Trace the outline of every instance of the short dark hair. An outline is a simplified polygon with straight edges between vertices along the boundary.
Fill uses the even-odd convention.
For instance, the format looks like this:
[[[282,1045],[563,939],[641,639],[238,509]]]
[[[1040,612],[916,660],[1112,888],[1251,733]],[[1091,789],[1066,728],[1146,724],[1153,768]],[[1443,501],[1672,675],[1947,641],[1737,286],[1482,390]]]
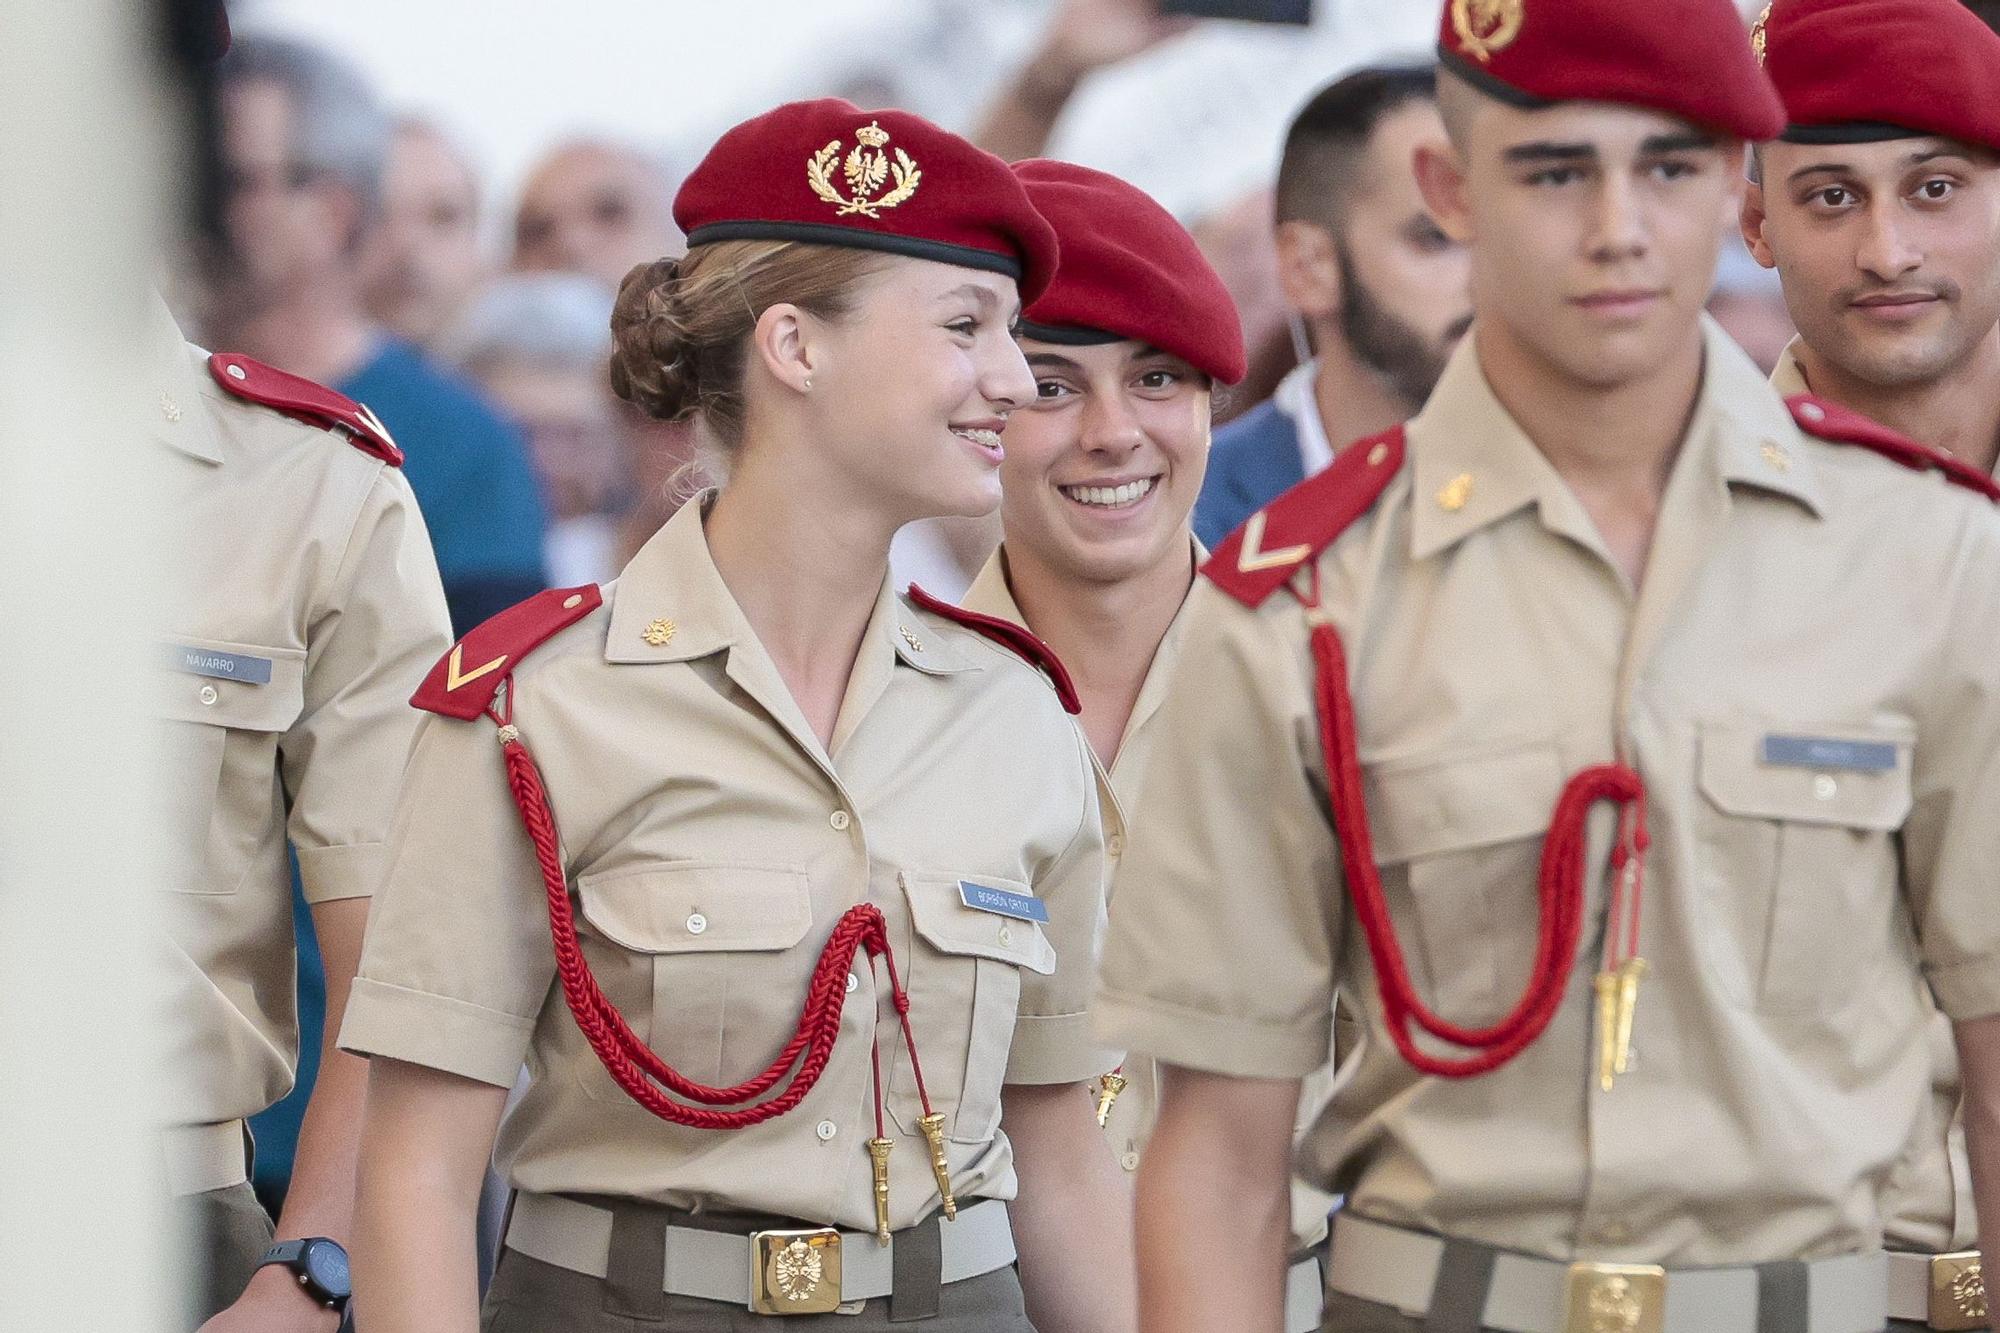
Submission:
[[[1304,221],[1337,227],[1360,173],[1360,165],[1376,128],[1393,112],[1414,101],[1435,101],[1437,93],[1436,66],[1430,63],[1362,68],[1319,90],[1296,115],[1287,131],[1275,190],[1275,221]]]
[[[1963,0],[1966,6],[1978,17],[1997,32],[2000,32],[2000,0]]]

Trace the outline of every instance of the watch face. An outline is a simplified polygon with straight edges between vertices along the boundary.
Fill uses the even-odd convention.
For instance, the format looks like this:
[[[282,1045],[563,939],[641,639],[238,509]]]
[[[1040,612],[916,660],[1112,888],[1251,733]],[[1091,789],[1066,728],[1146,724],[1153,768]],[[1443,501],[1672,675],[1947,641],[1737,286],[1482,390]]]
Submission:
[[[347,1255],[339,1245],[330,1241],[318,1240],[308,1244],[302,1257],[306,1273],[312,1281],[334,1298],[344,1298],[351,1294],[351,1282]]]

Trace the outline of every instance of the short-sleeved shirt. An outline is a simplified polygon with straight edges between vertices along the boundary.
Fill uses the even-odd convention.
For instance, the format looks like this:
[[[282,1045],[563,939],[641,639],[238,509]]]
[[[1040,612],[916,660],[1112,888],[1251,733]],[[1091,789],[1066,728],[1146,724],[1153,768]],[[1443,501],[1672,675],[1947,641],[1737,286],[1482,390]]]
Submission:
[[[158,414],[153,421],[169,540],[152,706],[162,725],[168,887],[163,914],[171,947],[162,1066],[169,1081],[166,1121],[176,1125],[214,1124],[255,1115],[290,1087],[297,1062],[295,957],[288,842],[295,848],[308,902],[368,896],[379,876],[398,780],[420,721],[406,700],[449,639],[444,602],[424,523],[398,471],[330,433],[226,393],[210,380],[203,353],[185,344],[163,305],[155,305],[152,331]]]
[[[1977,1226],[1961,1110],[1961,1086],[1957,1052],[1948,1021],[1940,1018],[1934,1022],[1928,1039],[1933,1053],[1933,1107],[1921,1121],[1904,1158],[1895,1167],[1885,1188],[1885,1237],[1892,1247],[1938,1251],[1977,1244]],[[1770,379],[1774,388],[1786,397],[1812,393],[1799,354],[1803,340],[1796,338],[1786,347]]]
[[[1112,763],[1108,767],[1092,752],[1110,871],[1114,877],[1129,838],[1129,813],[1137,809],[1151,751],[1159,732],[1153,724],[1172,678],[1185,618],[1185,602],[1164,633],[1143,681]],[[1125,1172],[1136,1171],[1157,1119],[1161,1089],[1160,1073],[1154,1060],[1140,1056],[1126,1059],[1120,1072],[1128,1081],[1111,1108],[1105,1128],[1110,1147]],[[1011,590],[1004,543],[986,563],[961,601],[966,609],[998,617],[1031,629]],[[1333,1197],[1305,1182],[1295,1180],[1293,1192],[1295,1244],[1300,1248],[1311,1247],[1324,1233]],[[1311,1125],[1324,1101],[1332,1073],[1329,1068],[1313,1075],[1301,1104],[1300,1130]],[[1207,551],[1197,539],[1191,544],[1194,567],[1207,560]]]
[[[1345,900],[1325,781],[1305,610],[1283,589],[1252,610],[1204,579],[1196,586],[1140,814],[1115,890],[1098,1007],[1102,1034],[1173,1063],[1245,1077],[1299,1077],[1324,1059],[1336,986],[1365,1014],[1370,1038],[1303,1148],[1302,1167],[1370,1218],[1540,1255],[1689,1264],[1741,1263],[1871,1250],[1882,1240],[1881,1186],[1930,1100],[1924,981],[1957,1020],[2000,1012],[2000,917],[1990,909],[2000,809],[2000,517],[1986,499],[1871,453],[1807,436],[1740,349],[1706,323],[1704,381],[1668,480],[1643,586],[1631,588],[1578,499],[1493,396],[1470,338],[1409,430],[1406,460],[1373,509],[1315,558],[1325,607],[1347,646],[1371,831],[1393,922],[1421,997],[1460,1025],[1496,1021],[1521,995],[1535,950],[1539,854],[1559,790],[1581,769],[1622,758],[1645,778],[1651,832],[1633,1068],[1606,1094],[1594,1080],[1591,983],[1603,931],[1613,812],[1600,808],[1589,823],[1583,944],[1563,1000],[1543,1036],[1498,1072],[1461,1081],[1420,1075],[1389,1044],[1363,937]]]
[[[599,609],[538,647],[513,670],[513,720],[546,779],[586,957],[606,995],[657,1054],[692,1080],[730,1086],[763,1070],[793,1033],[821,947],[849,908],[871,902],[885,915],[930,1098],[942,1115],[957,1198],[1014,1196],[1011,1149],[999,1127],[1002,1084],[1085,1082],[1119,1060],[1088,1041],[1086,1011],[1103,911],[1103,847],[1088,748],[1041,672],[980,636],[911,606],[883,585],[828,746],[816,738],[711,559],[702,526],[706,502],[686,505],[631,561]],[[543,884],[505,778],[492,724],[431,718],[418,742],[341,1044],[506,1087],[526,1060],[531,1082],[502,1125],[497,1158],[517,1189],[619,1195],[687,1209],[717,1208],[872,1229],[870,1041],[878,1044],[887,1088],[892,1226],[911,1226],[939,1202],[917,1120],[922,1108],[883,972],[857,960],[831,1057],[818,1084],[792,1112],[749,1128],[710,1131],[663,1122],[626,1096],[591,1052],[556,987]],[[1047,923],[967,904],[1036,898]]]

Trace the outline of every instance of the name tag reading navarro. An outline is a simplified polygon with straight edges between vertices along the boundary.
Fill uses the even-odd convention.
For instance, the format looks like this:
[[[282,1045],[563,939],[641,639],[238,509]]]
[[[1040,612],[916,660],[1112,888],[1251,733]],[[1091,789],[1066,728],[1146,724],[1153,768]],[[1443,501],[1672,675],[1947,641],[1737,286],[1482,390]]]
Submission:
[[[1046,905],[1036,897],[991,887],[967,880],[960,880],[959,885],[961,901],[969,908],[1031,922],[1048,923],[1049,915]]]
[[[268,684],[272,680],[273,660],[268,658],[203,649],[185,645],[170,645],[171,665],[176,669],[188,673],[258,685]]]
[[[1763,738],[1763,762],[1770,765],[1869,772],[1891,771],[1897,765],[1897,746],[1892,743],[1854,741],[1823,737],[1768,735]]]

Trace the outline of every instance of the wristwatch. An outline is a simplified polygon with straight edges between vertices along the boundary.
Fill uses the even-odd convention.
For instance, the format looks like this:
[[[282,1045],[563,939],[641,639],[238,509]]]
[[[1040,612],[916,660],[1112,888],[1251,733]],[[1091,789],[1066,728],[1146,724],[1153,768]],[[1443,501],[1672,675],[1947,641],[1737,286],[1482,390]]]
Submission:
[[[281,1263],[295,1274],[300,1285],[311,1298],[330,1309],[344,1309],[352,1293],[348,1256],[344,1247],[334,1240],[323,1237],[308,1238],[278,1242],[265,1252],[257,1267]]]

